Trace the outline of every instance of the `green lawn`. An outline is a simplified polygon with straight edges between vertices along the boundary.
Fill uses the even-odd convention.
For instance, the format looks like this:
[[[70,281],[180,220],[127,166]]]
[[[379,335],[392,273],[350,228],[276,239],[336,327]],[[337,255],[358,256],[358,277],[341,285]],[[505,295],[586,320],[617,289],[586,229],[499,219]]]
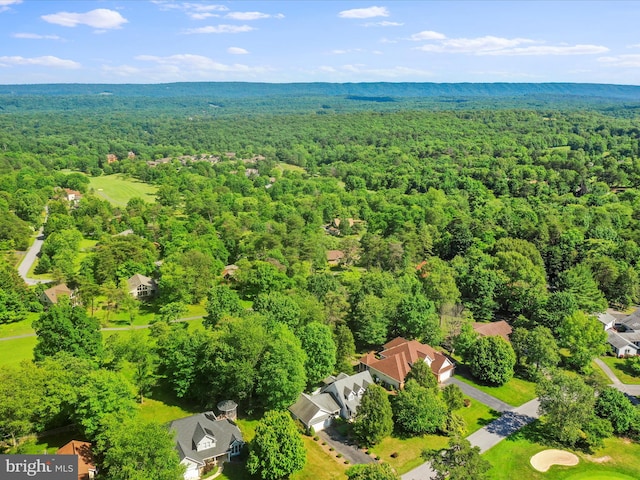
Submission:
[[[390,464],[400,474],[406,473],[424,462],[420,455],[424,449],[437,449],[446,447],[448,443],[448,437],[440,435],[426,435],[419,437],[401,438],[394,435],[385,439],[370,450],[382,459],[381,460]],[[466,421],[468,434],[478,430],[498,417],[498,413],[479,402],[472,400],[470,406],[457,411]],[[394,458],[390,456],[395,453],[399,454]]]
[[[79,433],[74,430],[66,432],[53,435],[49,435],[40,439],[35,438],[26,441],[19,446],[19,454],[51,454],[70,441],[81,439]]]
[[[600,357],[602,361],[610,367],[621,382],[628,384],[640,384],[640,377],[634,376],[630,370],[626,368],[625,359],[618,358],[610,356],[604,356]]]
[[[640,478],[640,445],[623,439],[615,438],[607,439],[603,448],[590,455],[576,452],[580,459],[580,463],[573,467],[554,466],[546,473],[536,471],[530,464],[530,457],[545,449],[550,448],[527,438],[535,435],[536,422],[492,448],[483,455],[494,466],[490,472],[490,478],[494,480],[510,480],[514,479],[533,480],[628,480]]]
[[[457,364],[455,373],[455,377],[464,382],[475,387],[484,392],[495,397],[508,404],[517,407],[535,398],[535,383],[515,377],[502,386],[496,387],[479,384],[471,375],[467,367],[461,364]]]
[[[0,365],[16,365],[25,360],[32,360],[33,356],[33,352],[36,342],[36,337],[25,338],[3,341],[0,342],[0,350],[2,353],[0,356]]]
[[[39,313],[28,313],[26,319],[18,322],[9,323],[5,324],[0,324],[0,338],[10,337],[20,335],[26,334],[30,334],[34,332],[31,325],[34,320],[38,318]]]
[[[151,203],[155,202],[155,195],[157,187],[129,178],[119,174],[110,175],[95,177],[90,177],[90,188],[93,189],[95,194],[103,198],[116,206],[125,206],[130,199],[136,197],[142,198],[146,202]]]
[[[347,478],[344,473],[349,466],[341,459],[331,457],[319,444],[309,437],[303,436],[304,445],[307,451],[307,461],[303,470],[289,477],[293,480],[341,480]],[[243,462],[233,462],[224,465],[224,470],[221,476],[217,477],[222,480],[244,480],[257,479],[260,477],[252,477],[247,471]],[[245,441],[249,441],[254,437],[257,420],[253,420],[239,419],[238,424],[242,432]]]

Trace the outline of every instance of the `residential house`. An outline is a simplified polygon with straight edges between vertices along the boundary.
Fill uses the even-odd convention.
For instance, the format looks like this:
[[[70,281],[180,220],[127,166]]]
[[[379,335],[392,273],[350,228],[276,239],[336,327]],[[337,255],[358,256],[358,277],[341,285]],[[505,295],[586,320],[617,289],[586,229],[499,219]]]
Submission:
[[[169,428],[174,433],[176,441],[176,448],[181,463],[187,467],[184,476],[184,480],[195,480],[221,462],[230,461],[232,457],[239,455],[244,444],[242,434],[234,421],[225,417],[218,417],[211,411],[172,421]]]
[[[345,255],[343,251],[339,250],[328,250],[326,253],[326,257],[328,265],[331,266],[339,266],[342,262],[344,259]]]
[[[321,390],[322,394],[329,393],[340,407],[340,416],[345,419],[349,420],[354,417],[360,404],[361,399],[368,386],[374,382],[369,371],[364,371],[350,376],[342,372],[336,377],[332,376],[325,380],[325,385]]]
[[[326,378],[322,388],[310,395],[302,393],[294,405],[290,406],[289,410],[294,418],[298,420],[308,429],[313,428],[314,431],[320,431],[330,426],[334,419],[339,416],[350,421],[355,415],[360,404],[361,399],[368,386],[374,382],[368,370],[350,376],[344,373]]]
[[[114,154],[107,154],[106,158],[107,164],[111,164],[116,162],[118,161],[118,157]]]
[[[499,321],[483,323],[473,323],[472,328],[481,336],[500,336],[509,343],[510,341],[510,336],[512,332],[512,328],[504,319]]]
[[[40,297],[41,301],[46,305],[56,305],[59,301],[60,297],[64,296],[72,300],[74,296],[72,290],[70,290],[66,284],[60,284],[43,291]]]
[[[76,440],[72,440],[56,451],[56,454],[61,455],[78,455],[78,467],[77,476],[78,480],[91,480],[95,478],[97,471],[95,460],[93,455],[91,443]]]
[[[334,418],[338,416],[340,412],[340,407],[335,401],[331,395],[327,393],[320,393],[313,395],[302,393],[294,404],[288,408],[294,419],[298,420],[309,430],[320,431],[330,426]]]
[[[416,361],[424,361],[429,365],[438,382],[442,382],[449,378],[453,375],[455,365],[447,356],[431,347],[414,340],[409,341],[401,337],[397,337],[383,346],[383,350],[376,355],[372,351],[360,359],[360,370],[368,370],[375,380],[399,389],[403,389],[406,376]]]
[[[83,197],[82,193],[76,190],[71,189],[67,188],[63,188],[64,192],[65,192],[64,197],[68,202],[74,205],[77,205],[82,198]]]
[[[597,316],[608,336],[608,342],[616,356],[621,357],[640,354],[640,308],[632,314],[619,320],[608,312],[602,313]]]
[[[135,274],[127,280],[128,290],[131,295],[136,298],[146,298],[152,296],[156,293],[158,287],[156,281],[153,279],[140,274]]]

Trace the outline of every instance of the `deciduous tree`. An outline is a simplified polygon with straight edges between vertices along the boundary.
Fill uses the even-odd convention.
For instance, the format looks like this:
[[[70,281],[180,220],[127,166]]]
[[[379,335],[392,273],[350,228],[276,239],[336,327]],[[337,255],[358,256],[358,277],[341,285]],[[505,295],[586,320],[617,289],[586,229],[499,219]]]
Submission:
[[[372,384],[367,389],[363,395],[353,425],[353,431],[356,436],[363,444],[371,446],[379,443],[382,439],[391,434],[393,427],[393,416],[391,406],[386,391],[378,385]]]
[[[268,411],[256,427],[255,437],[251,442],[249,447],[250,451],[247,463],[247,468],[251,474],[258,474],[263,480],[277,480],[288,477],[303,468],[306,462],[306,451],[299,431],[288,413],[281,411]]]

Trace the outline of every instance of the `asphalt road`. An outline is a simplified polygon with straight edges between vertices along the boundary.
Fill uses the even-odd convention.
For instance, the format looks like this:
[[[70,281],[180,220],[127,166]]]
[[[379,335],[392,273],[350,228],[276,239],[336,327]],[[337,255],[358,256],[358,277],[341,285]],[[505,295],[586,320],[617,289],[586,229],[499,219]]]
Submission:
[[[41,249],[44,241],[43,230],[43,226],[38,230],[38,235],[35,241],[27,251],[23,259],[18,268],[18,273],[28,285],[34,285],[40,283],[48,283],[48,280],[38,280],[27,277],[29,271]]]

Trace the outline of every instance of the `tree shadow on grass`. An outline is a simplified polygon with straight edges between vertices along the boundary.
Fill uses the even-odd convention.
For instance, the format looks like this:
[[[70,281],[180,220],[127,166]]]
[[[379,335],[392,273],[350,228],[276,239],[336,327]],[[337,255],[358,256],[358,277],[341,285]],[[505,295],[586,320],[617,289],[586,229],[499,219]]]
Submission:
[[[505,440],[510,441],[526,440],[530,442],[542,444],[549,444],[548,436],[543,423],[539,420],[535,420],[529,424],[524,426],[519,430],[511,435]]]
[[[502,415],[501,412],[499,412],[493,409],[489,409],[489,414],[492,416],[489,418],[480,418],[477,420],[477,424],[483,427],[493,422],[497,419]]]
[[[167,388],[162,386],[155,386],[148,396],[148,398],[161,402],[166,405],[178,407],[190,413],[199,413],[205,410],[195,402],[177,397],[174,393]]]

